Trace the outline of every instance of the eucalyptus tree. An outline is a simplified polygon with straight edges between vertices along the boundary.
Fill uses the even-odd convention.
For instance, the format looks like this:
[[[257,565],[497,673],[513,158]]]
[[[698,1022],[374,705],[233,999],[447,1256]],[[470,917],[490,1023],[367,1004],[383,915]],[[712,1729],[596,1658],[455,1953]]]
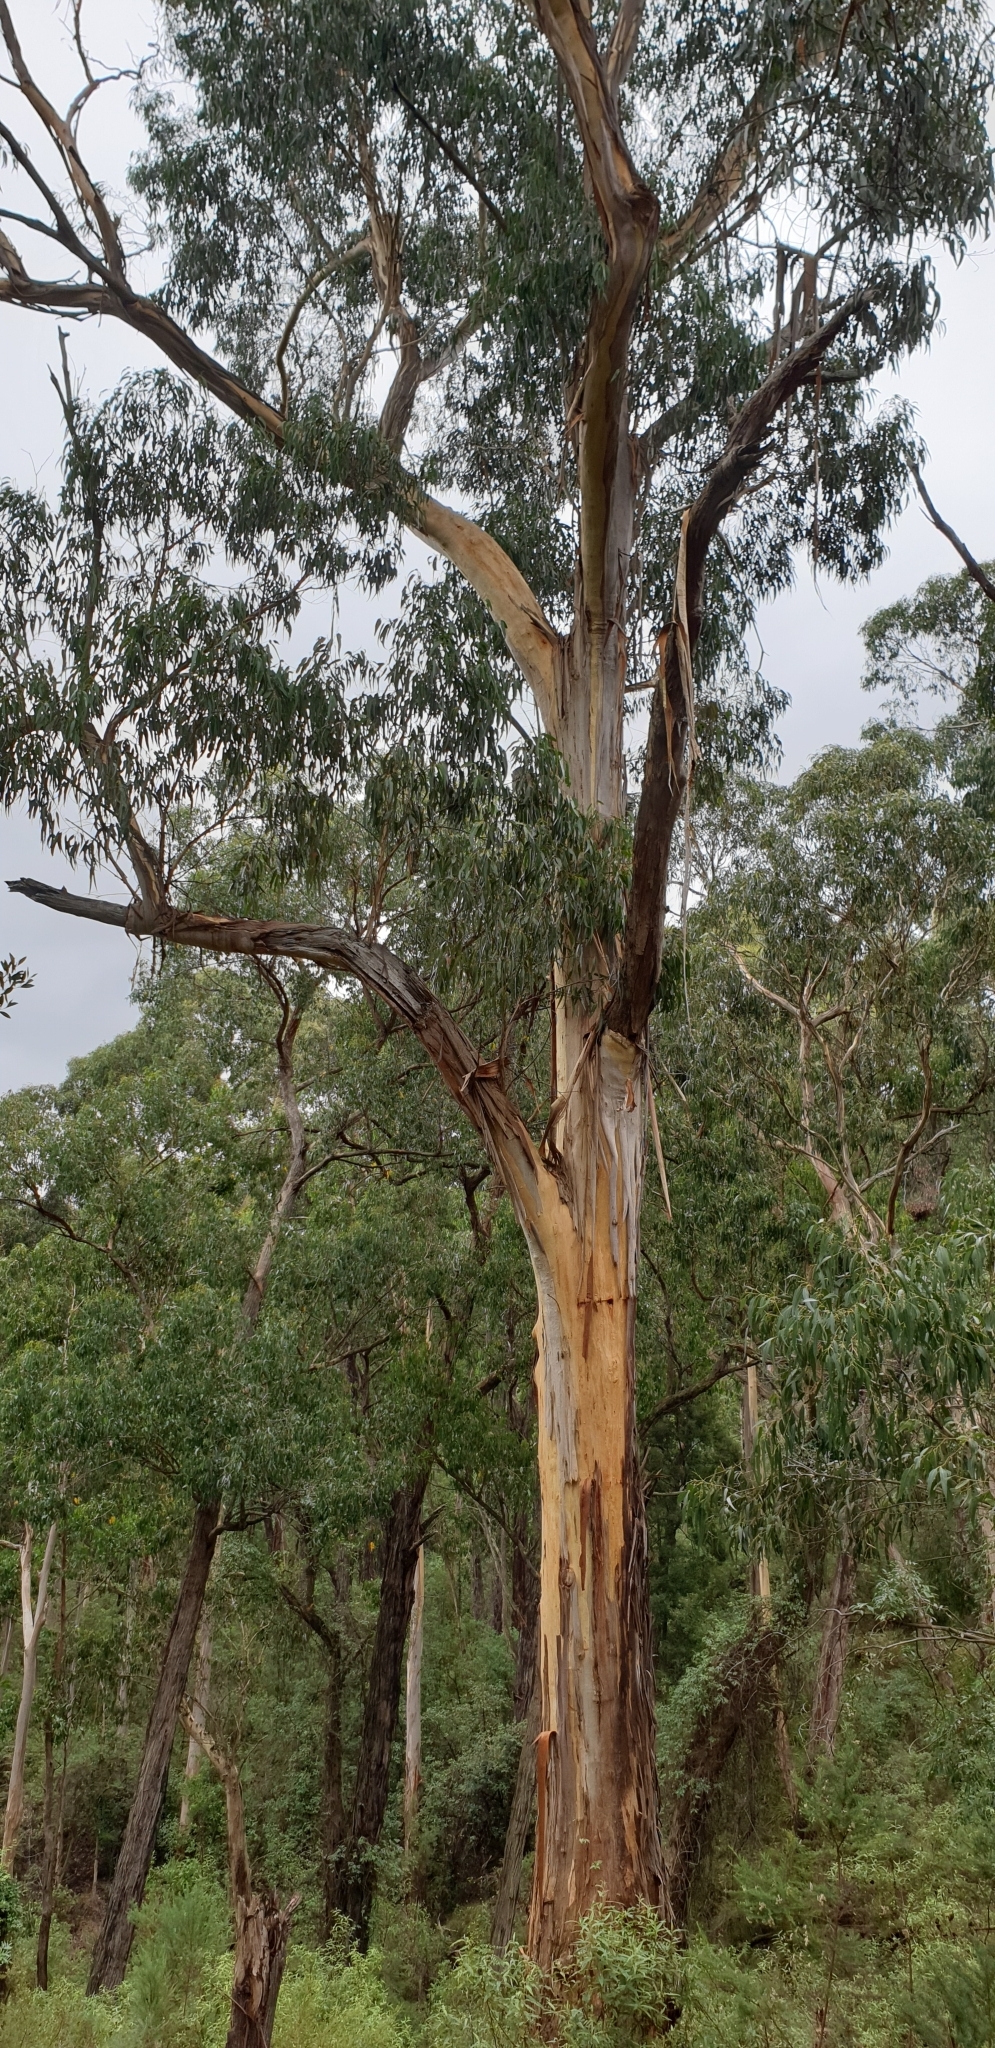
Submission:
[[[900,716],[924,712],[924,699],[937,699],[943,708],[935,733],[950,780],[972,811],[991,818],[995,804],[995,582],[991,581],[995,563],[951,575],[929,577],[914,594],[875,613],[862,628],[866,652],[864,686],[869,690],[887,690]]]
[[[646,1035],[660,968],[668,858],[698,756],[756,744],[765,711],[749,694],[742,634],[757,597],[785,582],[797,541],[843,575],[869,568],[904,488],[905,418],[867,412],[867,379],[927,335],[937,308],[922,245],[937,236],[956,249],[989,215],[988,34],[979,8],[918,0],[898,27],[892,7],[750,6],[736,13],[538,0],[532,10],[440,0],[253,11],[217,0],[175,0],[165,15],[186,98],[146,93],[149,146],[135,178],[169,254],[166,289],[149,297],[131,278],[122,227],[85,155],[80,121],[100,81],[85,56],[82,90],[64,117],[29,70],[7,0],[0,20],[26,126],[1,130],[13,180],[0,256],[7,305],[120,320],[253,430],[237,447],[243,487],[217,486],[218,536],[242,551],[265,529],[302,574],[390,576],[404,528],[443,558],[441,575],[410,588],[386,666],[386,695],[415,729],[388,792],[414,782],[409,852],[435,880],[439,931],[419,959],[404,956],[389,918],[311,928],[175,902],[130,798],[117,801],[118,838],[135,860],[135,901],[108,906],[29,885],[37,900],[177,944],[302,958],[358,980],[419,1038],[503,1180],[530,1248],[539,1303],[543,1853],[535,1871],[530,1946],[543,1959],[558,1953],[591,1900],[666,1902],[657,1813],[642,1497],[634,1431],[633,1328],[647,1097]],[[512,945],[477,927],[476,957],[427,981],[473,888],[431,857],[425,795],[448,773],[500,772],[500,737],[538,720],[537,814]],[[169,718],[211,752],[233,727],[229,665],[206,698],[119,693],[73,725],[54,775],[42,763],[64,707],[37,710],[15,605],[18,689],[7,795],[98,777],[106,790]],[[540,1108],[516,1095],[504,1033],[476,1044],[460,1018],[482,954],[510,1019],[554,963],[550,1071]],[[233,780],[253,747],[270,770],[283,753],[283,796],[299,818],[336,720],[294,735],[285,703],[259,685],[233,742]],[[630,817],[624,737],[628,697],[642,689],[650,702],[639,792]],[[89,660],[87,630],[75,641],[77,673]]]
[[[63,1435],[70,1459],[83,1442],[107,1446],[105,1455],[168,1475],[194,1499],[189,1548],[157,1676],[131,1805],[91,1971],[93,1988],[120,1981],[151,1862],[179,1709],[219,1531],[242,1512],[238,1493],[278,1486],[280,1462],[293,1456],[295,1407],[283,1391],[286,1421],[268,1433],[261,1424],[274,1395],[246,1357],[270,1275],[276,1239],[307,1176],[307,1137],[293,1081],[292,1053],[302,1014],[271,975],[280,1002],[275,1078],[291,1143],[271,1207],[266,1200],[276,1130],[253,1104],[244,1073],[223,1086],[196,1018],[196,992],[154,1023],[76,1067],[64,1089],[8,1098],[3,1111],[3,1200],[26,1220],[7,1260],[8,1325],[4,1333],[7,1369],[39,1411],[37,1429]],[[250,1021],[228,1002],[229,1058],[235,1027]]]
[[[895,1536],[915,1496],[915,1459],[953,1432],[952,1464],[982,1474],[988,1378],[977,1345],[981,1300],[963,1308],[960,1385],[949,1367],[959,1310],[939,1310],[947,1275],[981,1257],[970,1291],[984,1295],[986,1224],[946,1218],[945,1178],[969,1173],[988,1143],[994,1075],[990,993],[995,962],[989,884],[995,847],[990,820],[951,790],[944,773],[947,743],[909,728],[877,726],[858,750],[829,749],[788,788],[739,786],[698,819],[697,876],[705,898],[691,920],[686,1001],[657,1021],[655,1044],[663,1072],[670,1075],[665,1136],[678,1188],[706,1163],[699,1133],[723,1132],[726,1172],[741,1154],[740,1181],[725,1190],[743,1221],[752,1188],[769,1206],[767,1270],[757,1269],[758,1230],[750,1229],[752,1272],[728,1305],[730,1358],[766,1382],[765,1420],[754,1472],[737,1483],[745,1516],[778,1552],[786,1545],[810,1599],[819,1586],[827,1551],[836,1557],[812,1716],[812,1747],[833,1748],[858,1554]],[[715,1264],[721,1214],[715,1201],[697,1233]],[[680,1335],[686,1345],[696,1317],[683,1309]]]

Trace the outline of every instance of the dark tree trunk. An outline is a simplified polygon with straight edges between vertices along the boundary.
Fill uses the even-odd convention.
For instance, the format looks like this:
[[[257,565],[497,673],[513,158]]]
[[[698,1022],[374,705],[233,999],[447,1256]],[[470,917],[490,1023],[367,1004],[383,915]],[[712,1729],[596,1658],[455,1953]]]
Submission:
[[[428,1473],[399,1489],[393,1498],[383,1540],[380,1601],[368,1679],[350,1827],[334,1858],[326,1900],[326,1910],[342,1913],[354,1926],[360,1951],[367,1949],[374,1884],[374,1852],[381,1835],[388,1797],[391,1749],[397,1726],[406,1636],[413,1602],[415,1573],[421,1537],[421,1513]]]
[[[522,1743],[498,1886],[491,1917],[491,1940],[496,1952],[503,1953],[512,1939],[519,1902],[524,1859],[534,1816],[536,1792],[536,1741],[539,1734],[541,1696],[532,1649],[532,1687],[522,1728]],[[533,1626],[531,1637],[534,1646],[536,1632]]]
[[[530,1523],[534,1526],[538,1516],[521,1514],[516,1519],[513,1534],[511,1581],[511,1623],[517,1634],[513,1704],[514,1720],[526,1719],[533,1694],[537,1647],[538,1573],[530,1555],[528,1542]]]
[[[323,1939],[330,1939],[334,1915],[338,1908],[335,1858],[344,1840],[346,1825],[342,1788],[342,1742],[341,1719],[342,1675],[341,1639],[335,1631],[326,1640],[327,1663],[322,1796]]]
[[[88,1996],[118,1986],[123,1979],[133,1937],[131,1910],[141,1903],[154,1851],[155,1839],[166,1789],[172,1746],[216,1543],[220,1503],[216,1501],[196,1508],[185,1570],[172,1618],[146,1732],[135,1790],[111,1886],[104,1923],[93,1956],[87,1987]]]
[[[852,1552],[844,1548],[838,1557],[824,1618],[810,1724],[809,1751],[813,1760],[820,1751],[828,1757],[833,1756],[842,1703],[851,1614],[856,1578],[856,1561]]]
[[[236,1901],[236,1963],[226,2048],[270,2048],[280,1988],[285,1966],[293,1906],[283,1910],[272,1893]]]
[[[702,1834],[709,1804],[729,1754],[747,1722],[776,1705],[778,1660],[783,1649],[783,1638],[778,1630],[766,1626],[734,1643],[719,1662],[676,1774],[676,1792],[670,1816],[664,1855],[672,1918],[679,1927],[685,1920],[691,1886],[700,1856]]]

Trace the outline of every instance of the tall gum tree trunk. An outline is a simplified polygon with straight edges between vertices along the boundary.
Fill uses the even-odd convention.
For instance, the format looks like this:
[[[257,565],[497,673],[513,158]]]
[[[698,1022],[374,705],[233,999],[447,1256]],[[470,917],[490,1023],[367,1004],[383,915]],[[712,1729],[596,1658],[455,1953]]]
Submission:
[[[197,1658],[192,1710],[195,1721],[202,1730],[205,1726],[210,1699],[212,1660],[212,1634],[210,1614],[206,1608],[201,1617],[196,1640]],[[203,1751],[198,1741],[192,1735],[188,1740],[188,1746],[178,1824],[180,1833],[185,1833],[189,1825],[189,1787],[198,1774]]]
[[[44,1806],[42,1880],[39,1926],[36,1954],[36,1982],[38,1990],[47,1990],[49,1949],[64,1802],[68,1754],[68,1726],[64,1732],[62,1766],[57,1788],[55,1768],[55,1727],[53,1698],[46,1711],[44,1730]],[[61,1558],[58,1629],[52,1675],[53,1695],[57,1696],[61,1686],[66,1650],[67,1624],[67,1540],[64,1533],[61,1540]]]
[[[646,1529],[635,1433],[634,1327],[639,1210],[644,1170],[645,1058],[629,1042],[608,1031],[587,1035],[573,1063],[557,1177],[542,1175],[540,1208],[527,1230],[538,1294],[538,1450],[542,1513],[538,1662],[541,1714],[537,1749],[538,1829],[529,1936],[530,1953],[546,1964],[570,1945],[580,1916],[596,1902],[665,1904],[654,1749],[654,1704],[646,1577]]]
[[[403,1844],[405,1856],[410,1859],[415,1847],[421,1784],[421,1688],[424,1633],[425,1554],[423,1543],[418,1549],[408,1640],[405,1692],[405,1768],[403,1802]]]
[[[189,1737],[204,1751],[225,1788],[229,1870],[235,1928],[233,1981],[226,2048],[270,2048],[280,1988],[285,1967],[292,1917],[301,1899],[295,1894],[283,1908],[270,1890],[254,1890],[246,1836],[244,1806],[238,1769],[206,1732],[203,1722],[196,1720],[191,1702],[184,1698],[178,1710]]]

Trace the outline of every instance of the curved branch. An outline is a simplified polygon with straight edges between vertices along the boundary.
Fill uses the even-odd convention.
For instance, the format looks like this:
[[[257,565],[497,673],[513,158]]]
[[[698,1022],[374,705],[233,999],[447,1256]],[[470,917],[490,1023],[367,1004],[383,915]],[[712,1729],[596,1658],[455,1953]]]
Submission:
[[[671,627],[662,638],[660,670],[652,703],[643,777],[634,835],[633,866],[622,968],[617,992],[608,1014],[609,1027],[638,1042],[644,1032],[654,1000],[660,969],[670,849],[688,785],[688,751],[694,735],[691,663],[701,626],[704,578],[710,544],[762,459],[770,430],[788,399],[816,377],[826,352],[873,297],[868,289],[850,295],[818,330],[778,362],[740,410],[730,430],[725,449],[707,477],[684,521]]]
[[[995,603],[995,584],[982,565],[978,563],[955,531],[941,516],[928,493],[918,466],[911,458],[907,458],[909,468],[926,511],[931,521],[940,533],[949,541],[964,563],[969,574],[988,600]]]
[[[135,907],[75,894],[26,878],[8,882],[8,888],[46,908],[124,930],[135,937],[145,936],[215,954],[235,954],[264,961],[277,957],[311,962],[328,973],[353,977],[373,994],[378,995],[421,1042],[457,1104],[468,1116],[500,1170],[522,1223],[534,1222],[540,1213],[543,1187],[551,1178],[540,1160],[527,1128],[488,1062],[482,1065],[468,1037],[419,975],[383,945],[363,939],[345,928],[239,918],[171,909],[152,919]]]
[[[68,172],[80,203],[93,222],[99,235],[105,262],[112,279],[124,284],[124,258],[116,223],[109,211],[101,193],[91,179],[79,154],[73,130],[38,87],[25,61],[6,0],[0,0],[0,27],[21,92],[41,121],[58,150]]]

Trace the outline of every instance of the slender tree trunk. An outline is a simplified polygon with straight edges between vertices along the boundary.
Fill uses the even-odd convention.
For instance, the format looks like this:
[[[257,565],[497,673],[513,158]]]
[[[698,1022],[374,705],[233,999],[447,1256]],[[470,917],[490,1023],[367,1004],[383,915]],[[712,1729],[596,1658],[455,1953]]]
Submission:
[[[331,1886],[332,1909],[352,1921],[361,1952],[367,1948],[375,1875],[374,1852],[380,1838],[387,1805],[391,1749],[398,1721],[405,1642],[412,1608],[417,1560],[421,1542],[421,1513],[428,1473],[399,1489],[393,1500],[384,1536],[380,1600],[370,1666],[349,1831],[337,1852]]]
[[[775,1750],[779,1769],[793,1824],[799,1816],[799,1797],[795,1777],[790,1738],[783,1702],[779,1671],[775,1665],[772,1678],[775,1692],[774,1717]],[[759,1422],[759,1395],[756,1366],[751,1363],[747,1367],[742,1390],[741,1422],[744,1467],[748,1467],[753,1457]],[[760,1602],[765,1627],[771,1625],[772,1611],[769,1563],[765,1553],[761,1553],[750,1566],[750,1586],[752,1597]]]
[[[520,1896],[522,1873],[529,1832],[534,1821],[536,1793],[536,1744],[539,1733],[541,1694],[533,1661],[533,1683],[522,1727],[522,1743],[499,1880],[491,1916],[491,1942],[497,1953],[503,1953],[512,1939]]]
[[[123,1733],[128,1724],[129,1699],[132,1657],[132,1645],[140,1571],[140,1565],[138,1559],[133,1559],[129,1566],[124,1608],[124,1627],[116,1701],[119,1733]]]
[[[716,1668],[676,1774],[676,1794],[670,1811],[665,1853],[671,1907],[675,1921],[682,1922],[686,1915],[691,1885],[700,1859],[703,1830],[712,1796],[736,1739],[750,1720],[767,1713],[777,1698],[777,1665],[784,1643],[779,1631],[761,1625],[730,1646]]]
[[[217,1539],[220,1502],[212,1501],[196,1508],[186,1564],[172,1619],[147,1727],[138,1777],[109,1895],[104,1923],[93,1955],[87,1987],[88,1995],[115,1988],[123,1979],[133,1938],[132,1908],[141,1904],[151,1863],[167,1781],[174,1736]]]
[[[342,1658],[341,1639],[336,1629],[326,1640],[327,1668],[323,1768],[322,1835],[323,1925],[324,1940],[329,1940],[337,1907],[335,1859],[345,1836],[346,1824],[342,1786]]]
[[[22,1680],[4,1821],[0,1866],[8,1875],[13,1873],[19,1832],[23,1813],[24,1778],[29,1727],[37,1674],[38,1651],[47,1605],[49,1576],[58,1530],[54,1522],[50,1527],[39,1577],[36,1606],[32,1609],[32,1558],[33,1530],[26,1524],[20,1546],[20,1568],[23,1650]]]
[[[856,1577],[856,1560],[851,1550],[843,1549],[838,1556],[824,1618],[810,1723],[809,1752],[813,1760],[820,1751],[829,1757],[833,1756],[842,1703],[851,1613]]]
[[[421,1683],[423,1647],[425,1571],[424,1544],[418,1549],[408,1641],[405,1698],[405,1770],[403,1804],[403,1843],[405,1856],[410,1859],[415,1844],[421,1781]]]
[[[44,1834],[41,1905],[36,1956],[36,1980],[39,1991],[48,1989],[48,1956],[62,1821],[66,1773],[66,1736],[63,1745],[63,1762],[57,1791],[55,1781],[55,1729],[53,1707],[51,1702],[45,1716],[44,1739]],[[57,1699],[62,1682],[66,1645],[67,1608],[67,1541],[63,1534],[61,1550],[59,1621],[53,1668],[53,1693]]]
[[[246,1837],[243,1800],[238,1770],[207,1734],[203,1724],[196,1719],[191,1702],[183,1700],[178,1711],[189,1736],[203,1750],[225,1787],[229,1867],[235,1923],[235,1954],[230,2016],[226,2048],[270,2048],[281,1982],[284,1971],[292,1916],[300,1899],[295,1895],[283,1909],[272,1892],[256,1893],[253,1887]]]
[[[201,1617],[196,1640],[197,1658],[192,1706],[193,1716],[200,1729],[204,1729],[209,1704],[212,1660],[212,1637],[210,1616],[206,1609]],[[184,1775],[184,1789],[182,1794],[178,1825],[181,1833],[185,1833],[189,1825],[189,1786],[198,1774],[203,1752],[198,1740],[192,1735],[189,1739]]]
[[[141,1903],[152,1858],[160,1813],[166,1789],[172,1745],[195,1637],[198,1629],[217,1537],[221,1503],[219,1499],[197,1508],[185,1573],[175,1608],[146,1735],[136,1788],[109,1896],[105,1922],[92,1959],[87,1994],[115,1988],[123,1979],[132,1941],[131,1909]],[[257,960],[257,970],[280,1004],[281,1020],[276,1039],[278,1086],[290,1140],[290,1159],[241,1307],[241,1333],[249,1336],[258,1322],[280,1233],[291,1215],[306,1177],[308,1144],[293,1077],[293,1049],[301,1018],[269,964]]]

